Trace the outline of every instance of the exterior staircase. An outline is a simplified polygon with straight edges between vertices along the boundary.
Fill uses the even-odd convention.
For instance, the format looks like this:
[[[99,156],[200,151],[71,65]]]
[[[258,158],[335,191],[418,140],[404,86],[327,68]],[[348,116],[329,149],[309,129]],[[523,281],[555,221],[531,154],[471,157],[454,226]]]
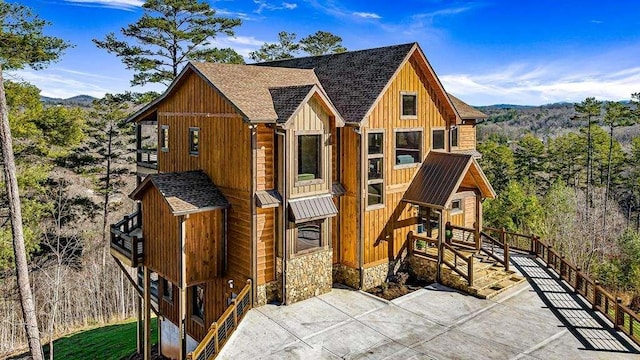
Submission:
[[[524,277],[514,271],[505,269],[504,266],[484,253],[480,252],[479,254],[474,255],[474,282],[472,286],[468,287],[468,292],[472,295],[484,299],[491,298],[512,287],[526,281]]]

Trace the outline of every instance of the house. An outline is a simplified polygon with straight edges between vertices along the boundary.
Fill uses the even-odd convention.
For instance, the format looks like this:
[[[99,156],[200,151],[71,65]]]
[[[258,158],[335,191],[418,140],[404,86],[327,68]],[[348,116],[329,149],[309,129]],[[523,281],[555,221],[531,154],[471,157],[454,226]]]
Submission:
[[[152,310],[159,314],[161,352],[169,357],[184,359],[210,333],[210,328],[246,287],[256,305],[274,301],[289,304],[330,291],[333,281],[364,290],[383,283],[421,239],[442,244],[448,221],[456,229],[458,241],[479,251],[482,220],[481,200],[496,196],[476,160],[475,122],[487,116],[447,93],[417,43],[250,65],[189,63],[165,93],[130,117],[137,125],[138,185],[130,196],[139,203],[139,210],[112,226],[112,253],[120,265],[140,268],[142,281],[140,317],[148,319]],[[153,299],[151,282],[157,278],[157,296]],[[140,332],[148,335],[148,320]]]

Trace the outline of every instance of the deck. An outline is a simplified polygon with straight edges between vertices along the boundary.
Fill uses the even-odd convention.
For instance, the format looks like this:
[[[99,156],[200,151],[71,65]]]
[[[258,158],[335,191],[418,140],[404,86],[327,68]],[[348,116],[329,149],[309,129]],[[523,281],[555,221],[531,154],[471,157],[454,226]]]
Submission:
[[[111,254],[119,259],[126,265],[133,267],[137,267],[142,264],[144,253],[144,245],[141,224],[141,212],[136,212],[126,216],[122,220],[115,224],[111,225],[111,239],[110,244]]]

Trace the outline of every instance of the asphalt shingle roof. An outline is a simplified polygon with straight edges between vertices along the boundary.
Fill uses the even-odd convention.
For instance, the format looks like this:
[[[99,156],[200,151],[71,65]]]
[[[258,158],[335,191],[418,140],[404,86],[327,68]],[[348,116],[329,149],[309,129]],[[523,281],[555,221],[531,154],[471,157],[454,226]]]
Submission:
[[[201,171],[190,171],[186,172],[163,173],[148,175],[142,183],[129,196],[135,200],[140,200],[145,189],[150,185],[154,185],[166,201],[174,215],[181,215],[220,208],[225,208],[229,206],[228,201],[205,173]]]
[[[314,85],[303,85],[297,86],[271,88],[269,90],[273,103],[273,107],[278,117],[277,123],[285,123],[292,115],[312,89]]]
[[[254,64],[260,66],[306,69],[313,69],[326,93],[346,122],[357,123],[363,120],[366,114],[415,44],[415,43],[404,44],[372,49],[319,56],[290,59]]]
[[[486,119],[488,116],[480,111],[469,105],[458,98],[448,93],[448,95],[452,103],[459,115],[461,119]]]

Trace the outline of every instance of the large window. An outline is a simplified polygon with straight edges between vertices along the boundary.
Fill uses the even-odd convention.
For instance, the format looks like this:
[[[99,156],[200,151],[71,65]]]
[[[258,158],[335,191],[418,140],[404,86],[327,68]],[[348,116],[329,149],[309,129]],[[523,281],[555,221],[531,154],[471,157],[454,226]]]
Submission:
[[[401,118],[417,118],[417,97],[416,93],[405,92],[401,92]]]
[[[197,320],[204,321],[205,296],[204,287],[203,285],[197,285],[192,287],[192,317]]]
[[[299,252],[315,248],[321,247],[322,243],[322,221],[312,221],[310,222],[302,223],[297,226],[297,236],[295,250]]]
[[[370,206],[383,204],[384,198],[384,163],[383,155],[384,133],[372,131],[367,134],[368,161],[368,166],[367,183],[368,187],[367,198],[367,205]]]
[[[445,130],[443,129],[433,129],[432,132],[432,149],[435,150],[444,150],[445,148]]]
[[[422,142],[422,131],[396,131],[395,153],[396,157],[395,162],[396,166],[415,164],[421,162],[422,156],[421,146]]]
[[[189,128],[189,151],[191,155],[198,155],[199,151],[199,128],[191,127],[193,128]]]
[[[165,125],[163,125],[162,124],[159,139],[160,137],[160,145],[161,151],[169,151],[169,126]]]
[[[321,144],[322,136],[321,134],[315,134],[311,135],[297,135],[297,182],[310,181],[317,179],[321,179],[321,154],[322,148]]]
[[[451,128],[450,133],[450,139],[451,147],[458,147],[458,126]]]

